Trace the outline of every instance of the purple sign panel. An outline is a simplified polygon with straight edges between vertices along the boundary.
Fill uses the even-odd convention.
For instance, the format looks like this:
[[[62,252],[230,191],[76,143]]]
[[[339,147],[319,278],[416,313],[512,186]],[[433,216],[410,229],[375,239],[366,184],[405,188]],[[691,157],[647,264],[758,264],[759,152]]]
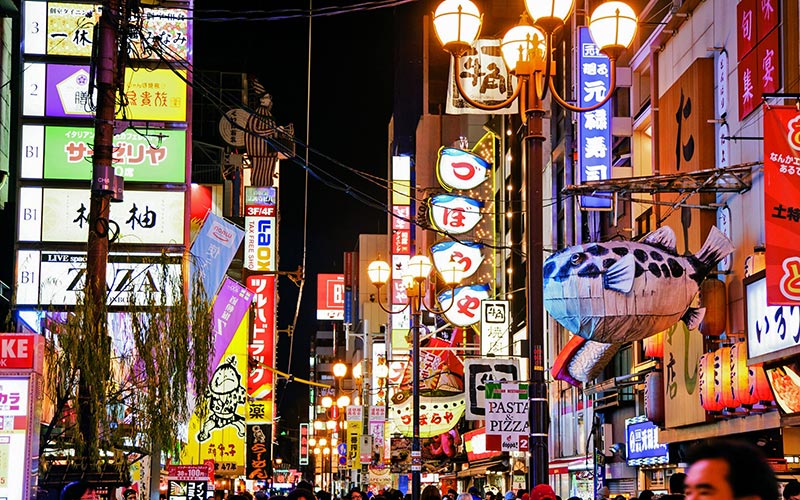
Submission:
[[[212,330],[216,339],[214,359],[211,366],[218,366],[237,329],[245,316],[253,299],[253,293],[244,286],[232,279],[226,277],[220,288],[212,307],[212,315],[213,321]]]
[[[89,66],[48,64],[46,72],[46,97],[45,101],[46,117],[93,117],[92,105],[94,100],[89,98]]]
[[[611,121],[613,112],[610,100],[596,110],[578,114],[578,163],[580,183],[610,179],[612,154],[611,145]],[[579,27],[579,44],[578,65],[579,105],[583,107],[593,106],[602,101],[610,90],[610,62],[608,57],[600,53],[592,39],[588,27]],[[585,210],[611,210],[611,198],[605,197],[580,196],[580,207]]]

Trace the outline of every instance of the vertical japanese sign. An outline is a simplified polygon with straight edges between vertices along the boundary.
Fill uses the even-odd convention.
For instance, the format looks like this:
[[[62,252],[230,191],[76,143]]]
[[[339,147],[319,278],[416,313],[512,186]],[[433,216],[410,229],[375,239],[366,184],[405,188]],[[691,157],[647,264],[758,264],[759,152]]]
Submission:
[[[446,114],[513,114],[517,112],[518,104],[516,99],[506,108],[489,112],[472,107],[460,95],[455,83],[456,79],[460,79],[462,87],[470,98],[483,104],[491,105],[501,103],[513,95],[515,81],[502,58],[499,39],[478,39],[471,50],[459,59],[459,66],[455,68],[455,63],[451,60],[446,109]]]
[[[308,440],[309,438],[309,423],[300,423],[299,432],[300,439],[299,440],[299,465],[309,465],[310,451]]]
[[[229,343],[248,311],[253,299],[253,293],[234,280],[226,277],[214,301],[212,308],[212,316],[213,320],[212,329],[214,335],[223,343]],[[221,360],[223,352],[216,349],[212,366],[217,366]]]
[[[493,383],[486,383],[486,451],[511,451],[526,452],[529,448],[529,394],[528,383],[512,382]]]
[[[385,406],[369,406],[368,427],[369,433],[373,438],[372,462],[376,464],[382,464],[385,458],[390,456],[390,441],[385,439],[386,410]]]
[[[260,275],[247,277],[247,286],[254,294],[254,311],[252,341],[249,350],[251,358],[260,364],[255,369],[251,370],[248,379],[248,394],[255,399],[271,399],[273,395],[273,373],[268,367],[274,367],[276,306],[275,299],[276,281],[274,275]],[[268,414],[272,415],[271,407]]]
[[[771,305],[800,305],[800,252],[797,245],[797,235],[800,229],[800,114],[794,106],[764,106],[764,182],[767,302]]]
[[[400,278],[410,258],[412,234],[411,186],[411,159],[406,156],[392,156],[392,194],[391,241],[392,267],[391,286],[387,288],[390,295],[388,299],[391,304],[407,304],[407,298],[405,289]],[[410,326],[410,316],[404,312],[391,315],[393,338],[404,338],[406,332]],[[398,356],[406,356],[408,352],[406,342],[392,343]]]
[[[703,339],[698,330],[690,331],[683,322],[679,321],[664,332],[664,375],[665,427],[670,428],[699,423],[706,421],[706,413],[700,404],[698,364],[703,351]]]
[[[238,227],[209,211],[206,217],[205,221],[190,249],[191,259],[191,275],[195,277],[198,272],[203,276],[206,295],[210,298],[215,294],[224,277],[228,267],[233,259],[244,236],[244,232]]]
[[[612,104],[610,100],[596,110],[578,114],[578,165],[580,182],[607,180],[610,176],[612,152],[611,147],[611,132]],[[592,106],[602,101],[610,90],[610,62],[607,56],[600,53],[590,34],[588,27],[579,27],[578,32],[579,41],[578,68],[579,105],[585,107]],[[611,210],[611,199],[588,196],[580,196],[580,205],[582,210]]]
[[[481,303],[481,355],[486,356],[490,354],[500,356],[505,356],[509,355],[509,329],[510,325],[509,308],[509,304],[507,300],[483,300]]]
[[[346,465],[348,469],[359,468],[360,466],[360,458],[359,451],[360,439],[362,432],[363,423],[360,421],[347,421],[347,463]]]
[[[0,497],[9,500],[25,500],[33,497],[36,490],[39,434],[41,411],[41,397],[39,390],[44,354],[43,337],[35,334],[10,334],[0,334]]]
[[[317,280],[317,320],[344,320],[345,298],[345,282],[344,275],[338,274],[319,274]]]
[[[216,472],[223,473],[244,474],[246,426],[248,357],[247,348],[247,341],[249,326],[249,314],[246,314],[231,338],[217,336],[215,340],[215,357],[221,361],[216,365],[209,384],[207,410],[202,420],[198,411],[190,418],[187,444],[182,450],[181,463],[189,465],[203,463],[207,460],[213,460]]]
[[[781,5],[779,0],[742,0],[737,6],[737,43],[738,65],[737,72],[739,92],[739,119],[741,120],[755,110],[762,101],[762,94],[777,92],[782,86],[781,69],[780,34],[779,30]]]
[[[272,464],[271,451],[272,434],[271,425],[267,424],[247,424],[247,457],[245,471],[247,479],[254,480],[268,480],[272,473]]]
[[[277,233],[276,213],[277,207],[277,195],[275,187],[247,187],[245,197],[245,225],[246,231],[244,268],[256,271],[275,271],[277,267],[276,241]]]

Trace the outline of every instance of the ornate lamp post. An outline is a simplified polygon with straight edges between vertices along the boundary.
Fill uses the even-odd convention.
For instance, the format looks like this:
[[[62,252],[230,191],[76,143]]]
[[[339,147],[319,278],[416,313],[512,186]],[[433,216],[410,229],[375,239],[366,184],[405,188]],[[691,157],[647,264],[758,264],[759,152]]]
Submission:
[[[580,107],[569,103],[555,91],[552,56],[552,41],[554,32],[561,28],[572,11],[574,0],[525,0],[526,10],[534,25],[527,24],[525,15],[518,25],[508,31],[500,44],[504,61],[519,80],[512,96],[503,103],[485,105],[469,97],[462,87],[461,80],[456,77],[456,86],[463,99],[474,107],[489,111],[503,109],[519,99],[521,117],[526,121],[526,148],[527,154],[526,183],[528,191],[526,198],[527,276],[527,305],[526,322],[529,338],[530,393],[529,418],[530,428],[529,449],[530,453],[529,488],[547,482],[548,472],[548,413],[547,388],[544,377],[543,286],[542,181],[544,136],[542,126],[545,111],[543,103],[549,89],[557,103],[569,111],[584,112],[597,109],[611,98],[615,85],[616,59],[632,42],[637,26],[637,17],[631,8],[623,2],[611,1],[600,5],[591,15],[589,28],[597,48],[610,59],[610,87],[602,100],[590,107]],[[443,48],[455,58],[455,68],[459,67],[459,59],[470,49],[480,30],[483,15],[471,0],[445,0],[436,9],[433,19],[435,29]]]
[[[445,309],[439,309],[424,303],[426,284],[432,269],[432,263],[427,256],[418,254],[410,259],[403,279],[408,299],[408,304],[396,311],[386,307],[382,301],[381,289],[389,280],[391,276],[391,269],[388,263],[378,260],[372,262],[368,267],[368,275],[371,282],[377,288],[378,303],[383,310],[390,314],[397,314],[410,307],[411,315],[411,323],[410,332],[412,339],[411,357],[412,361],[412,406],[413,410],[412,439],[412,500],[419,500],[421,484],[421,454],[420,431],[419,371],[420,331],[423,327],[422,322],[422,312],[423,308],[434,314],[443,314],[448,311],[454,301]],[[452,291],[462,279],[463,271],[458,263],[451,261],[445,268],[439,271],[442,278],[447,287]]]

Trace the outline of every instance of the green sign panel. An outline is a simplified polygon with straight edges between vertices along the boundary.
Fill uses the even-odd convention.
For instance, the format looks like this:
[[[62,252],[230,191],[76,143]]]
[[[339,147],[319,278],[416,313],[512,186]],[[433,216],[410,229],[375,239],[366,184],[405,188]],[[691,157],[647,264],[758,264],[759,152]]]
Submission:
[[[126,181],[138,182],[185,183],[186,162],[186,132],[182,130],[137,130],[129,129],[114,136],[113,164],[117,175],[123,176]],[[91,161],[94,141],[94,130],[90,128],[55,126],[46,126],[45,131],[44,179],[90,180],[92,171]]]

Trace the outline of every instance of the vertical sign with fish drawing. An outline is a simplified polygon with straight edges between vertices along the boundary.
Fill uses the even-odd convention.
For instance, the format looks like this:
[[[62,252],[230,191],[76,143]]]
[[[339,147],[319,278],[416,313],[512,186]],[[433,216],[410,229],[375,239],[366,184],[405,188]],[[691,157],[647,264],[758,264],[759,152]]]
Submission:
[[[698,364],[703,351],[702,335],[696,330],[689,330],[683,321],[679,321],[664,332],[664,355],[665,427],[669,428],[704,422],[706,421],[706,411],[700,406]]]

